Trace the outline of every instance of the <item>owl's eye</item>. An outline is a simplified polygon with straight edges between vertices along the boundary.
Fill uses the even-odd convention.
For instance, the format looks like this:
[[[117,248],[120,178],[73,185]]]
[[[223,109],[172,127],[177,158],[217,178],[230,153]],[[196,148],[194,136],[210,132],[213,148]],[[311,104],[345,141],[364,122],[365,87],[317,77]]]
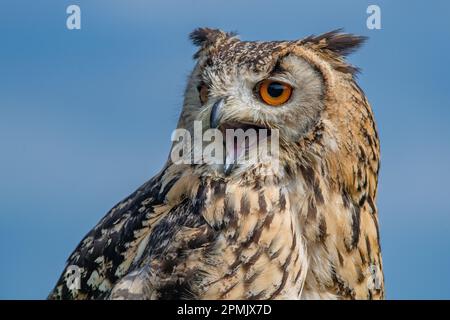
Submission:
[[[293,88],[288,84],[278,81],[271,79],[266,79],[259,83],[257,87],[261,100],[265,103],[271,106],[279,106],[285,103],[290,99],[292,92]]]
[[[200,102],[202,103],[202,105],[206,104],[208,100],[209,91],[207,86],[204,84],[200,84],[202,85],[199,85],[197,89],[198,89]]]

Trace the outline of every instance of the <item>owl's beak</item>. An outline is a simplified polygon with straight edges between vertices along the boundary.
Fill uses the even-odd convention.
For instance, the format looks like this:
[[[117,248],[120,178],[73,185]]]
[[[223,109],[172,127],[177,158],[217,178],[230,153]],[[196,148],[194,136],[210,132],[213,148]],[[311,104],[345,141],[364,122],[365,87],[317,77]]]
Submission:
[[[210,115],[210,128],[212,128],[214,129],[219,127],[221,116],[222,115],[221,111],[224,105],[224,100],[225,99],[221,98],[220,99],[216,101],[212,107]]]
[[[220,125],[220,121],[222,117],[222,111],[224,104],[224,98],[221,98],[215,102],[212,107],[210,115],[210,128],[214,129],[218,129]],[[226,157],[223,166],[223,170],[225,174],[226,175],[231,174],[230,173],[236,165],[233,162],[229,161],[228,162]]]

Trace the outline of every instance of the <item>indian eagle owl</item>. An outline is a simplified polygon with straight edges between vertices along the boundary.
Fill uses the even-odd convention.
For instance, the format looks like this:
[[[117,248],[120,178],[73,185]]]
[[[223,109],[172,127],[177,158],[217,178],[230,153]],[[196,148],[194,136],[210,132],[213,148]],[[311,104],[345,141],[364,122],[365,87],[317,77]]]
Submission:
[[[270,162],[223,167],[202,163],[182,164],[169,159],[160,172],[112,209],[85,237],[69,258],[65,269],[49,298],[54,299],[377,299],[385,297],[376,203],[377,179],[379,168],[379,141],[371,108],[364,94],[355,81],[356,68],[345,61],[345,56],[360,46],[365,38],[335,31],[294,41],[253,42],[239,40],[235,34],[202,27],[191,33],[190,38],[199,49],[194,56],[196,64],[188,82],[178,127],[192,132],[194,121],[201,121],[203,130],[213,127],[222,130],[234,128],[277,130],[279,138],[278,169],[273,171]],[[74,269],[78,278],[72,280]]]

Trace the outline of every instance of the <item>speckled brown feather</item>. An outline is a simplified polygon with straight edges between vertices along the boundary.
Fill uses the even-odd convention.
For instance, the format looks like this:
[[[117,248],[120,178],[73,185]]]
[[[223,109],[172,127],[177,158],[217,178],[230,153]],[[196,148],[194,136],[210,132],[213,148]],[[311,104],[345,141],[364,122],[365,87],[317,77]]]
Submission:
[[[383,277],[376,203],[377,178],[379,169],[379,142],[370,105],[354,79],[355,68],[346,63],[343,57],[361,44],[363,38],[334,32],[297,41],[257,42],[242,42],[232,34],[207,28],[196,30],[190,37],[200,49],[195,56],[199,63],[191,76],[219,88],[227,85],[226,76],[234,68],[245,68],[256,74],[268,72],[284,57],[294,55],[311,64],[324,81],[323,103],[315,121],[308,122],[297,140],[289,143],[282,137],[280,159],[281,171],[269,176],[260,174],[267,164],[261,164],[229,176],[214,173],[205,165],[175,165],[169,160],[162,171],[126,199],[114,207],[82,241],[66,263],[81,268],[81,289],[68,289],[65,271],[48,298],[55,299],[361,299],[384,298]],[[185,106],[177,126],[184,129],[199,116],[194,108],[195,98],[187,88]],[[295,131],[296,122],[286,117],[286,130]]]

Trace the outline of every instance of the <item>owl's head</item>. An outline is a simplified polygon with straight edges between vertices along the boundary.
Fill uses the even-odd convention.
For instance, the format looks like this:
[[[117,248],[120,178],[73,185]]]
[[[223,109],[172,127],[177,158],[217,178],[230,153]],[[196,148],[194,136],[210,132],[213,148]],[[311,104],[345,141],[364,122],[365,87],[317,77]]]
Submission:
[[[345,138],[339,132],[349,131],[347,126],[353,112],[348,103],[359,89],[353,79],[357,69],[346,62],[344,57],[363,43],[365,38],[333,31],[319,36],[311,36],[302,40],[288,41],[253,42],[239,40],[234,33],[227,33],[217,29],[201,28],[192,32],[190,37],[199,50],[194,56],[197,62],[187,85],[183,110],[178,124],[179,128],[191,129],[194,121],[202,121],[206,127],[218,128],[222,130],[229,128],[256,129],[262,128],[270,130],[278,129],[281,149],[294,153],[301,154],[305,139],[310,139],[318,127],[328,126],[328,140],[323,142],[333,149]]]

